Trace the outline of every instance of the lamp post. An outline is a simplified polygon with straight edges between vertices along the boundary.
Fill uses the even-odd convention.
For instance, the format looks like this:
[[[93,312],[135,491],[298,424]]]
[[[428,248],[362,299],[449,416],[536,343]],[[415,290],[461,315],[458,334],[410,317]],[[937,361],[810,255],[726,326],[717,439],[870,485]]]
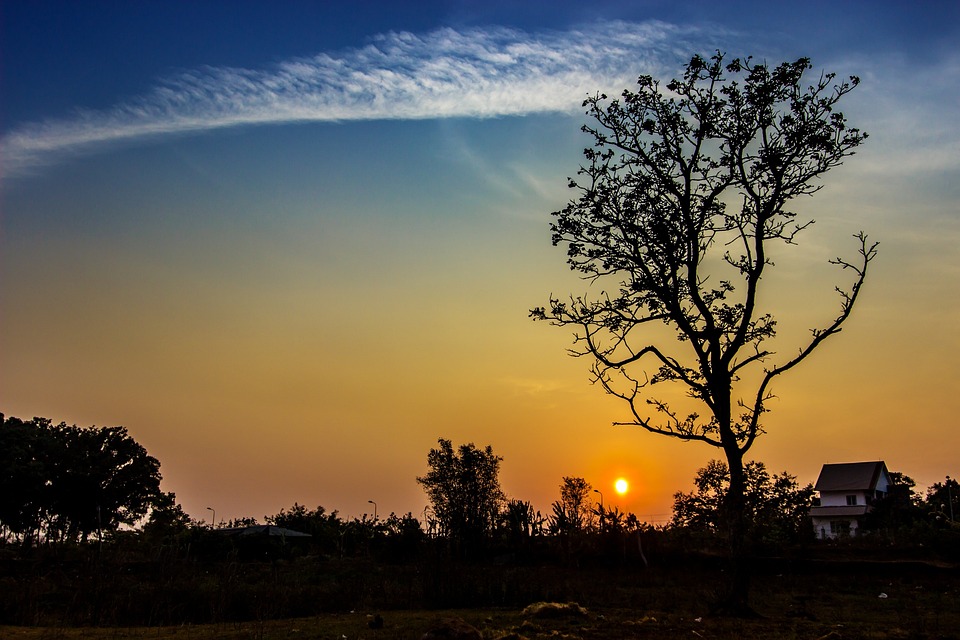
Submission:
[[[594,489],[593,492],[600,494],[600,528],[602,532],[604,528],[605,519],[604,504],[603,494],[599,489]]]
[[[372,500],[368,500],[368,503],[373,504],[375,509],[374,514],[374,521],[377,521],[378,517],[377,512],[377,504],[376,502]]]
[[[216,527],[216,512],[213,508],[208,506],[206,509],[211,511],[212,513],[212,523],[211,527],[214,528]]]
[[[946,477],[946,485],[948,493],[949,514],[951,522],[955,521],[954,520],[954,512],[952,498],[951,478],[948,474]]]

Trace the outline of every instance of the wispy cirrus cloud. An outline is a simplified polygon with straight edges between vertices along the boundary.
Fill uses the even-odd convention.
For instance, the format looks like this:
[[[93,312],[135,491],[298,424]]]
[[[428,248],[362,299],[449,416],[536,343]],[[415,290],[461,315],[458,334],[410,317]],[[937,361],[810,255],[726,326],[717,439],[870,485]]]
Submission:
[[[375,36],[366,47],[290,60],[265,69],[248,69],[207,67],[189,71],[160,83],[153,91],[105,110],[80,110],[70,117],[28,124],[11,131],[1,138],[6,176],[15,175],[58,160],[67,154],[92,151],[101,144],[158,135],[255,124],[383,119],[417,119],[455,117],[488,117],[577,110],[586,94],[606,87],[615,90],[631,83],[639,73],[656,73],[691,52],[691,38],[704,39],[699,30],[654,21],[645,23],[605,22],[574,30],[534,33],[505,28],[457,30],[444,28],[422,35],[403,32]]]

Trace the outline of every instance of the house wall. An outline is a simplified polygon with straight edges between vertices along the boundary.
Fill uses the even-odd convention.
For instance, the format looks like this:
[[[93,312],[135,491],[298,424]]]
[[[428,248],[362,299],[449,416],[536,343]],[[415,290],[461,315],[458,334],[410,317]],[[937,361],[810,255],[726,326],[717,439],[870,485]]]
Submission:
[[[855,495],[857,500],[855,505],[864,505],[868,504],[867,499],[866,492],[862,491],[843,491],[841,492],[820,492],[820,504],[823,506],[849,506],[847,500],[847,495]]]
[[[848,535],[852,537],[858,535],[859,522],[856,516],[847,516],[843,517],[829,518],[812,517],[812,523],[816,537],[822,539],[834,539]],[[847,530],[843,532],[842,525],[838,527],[839,523],[846,523]]]
[[[846,536],[858,536],[860,523],[859,516],[845,516],[819,517],[813,516],[812,522],[816,536],[822,539],[833,539]],[[820,491],[820,505],[826,507],[864,506],[872,503],[873,492],[859,491]],[[848,496],[855,496],[856,500],[855,506],[848,503]],[[871,499],[868,503],[868,493],[870,494]]]
[[[889,492],[889,478],[886,472],[881,472],[875,488],[876,490],[885,494]]]

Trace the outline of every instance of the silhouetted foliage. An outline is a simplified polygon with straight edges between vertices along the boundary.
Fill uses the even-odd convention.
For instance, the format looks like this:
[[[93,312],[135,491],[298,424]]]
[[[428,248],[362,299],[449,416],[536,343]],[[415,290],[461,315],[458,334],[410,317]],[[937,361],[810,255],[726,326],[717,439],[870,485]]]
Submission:
[[[627,529],[627,521],[629,514],[620,510],[618,506],[608,507],[599,504],[594,511],[598,521],[600,533],[611,532],[621,532]]]
[[[923,519],[923,509],[921,505],[921,498],[914,491],[916,483],[912,478],[900,472],[892,471],[888,473],[890,481],[886,494],[881,498],[873,502],[864,519],[864,532],[884,531],[890,533],[907,528],[919,520]]]
[[[811,538],[812,530],[809,517],[814,491],[812,485],[799,486],[795,477],[785,472],[771,476],[762,462],[750,461],[744,465],[746,484],[745,502],[747,511],[748,535],[755,542],[777,545],[792,543]],[[722,535],[726,533],[722,521],[723,502],[728,491],[730,477],[727,465],[721,461],[711,460],[705,467],[698,470],[694,481],[696,490],[690,493],[676,492],[672,525],[696,531]]]
[[[935,522],[955,524],[960,514],[960,484],[957,479],[947,476],[943,482],[937,482],[928,488],[924,501],[926,509]]]
[[[549,520],[550,532],[557,534],[568,534],[579,532],[592,526],[594,522],[591,497],[592,485],[583,478],[564,476],[560,487],[561,499],[552,504],[552,515]]]
[[[376,530],[378,541],[375,551],[380,559],[391,562],[407,561],[418,557],[421,551],[421,546],[426,539],[426,535],[418,519],[409,512],[401,516],[392,513],[385,519],[379,521]]]
[[[27,540],[38,535],[51,507],[52,500],[51,489],[48,483],[52,476],[51,459],[55,445],[49,421],[37,418],[27,423],[15,418],[4,419],[0,413],[0,524],[16,537]]]
[[[511,498],[506,504],[501,514],[501,528],[504,532],[506,539],[514,545],[523,546],[532,536],[542,535],[545,519],[533,506],[530,502]]]
[[[91,534],[115,531],[122,525],[132,525],[142,518],[161,497],[159,463],[121,427],[97,427],[83,428],[63,423],[55,425],[48,419],[35,418],[28,423],[13,417],[4,419],[0,435],[0,522],[16,537],[26,542],[41,535],[48,541],[86,540]]]
[[[551,298],[548,305],[531,310],[531,317],[576,330],[573,354],[591,359],[593,379],[608,393],[624,401],[631,414],[627,424],[681,440],[702,442],[723,450],[731,476],[723,511],[735,567],[729,602],[731,609],[746,609],[747,581],[740,558],[746,554],[746,482],[742,458],[762,432],[761,419],[772,397],[771,382],[806,359],[826,339],[838,333],[854,307],[877,247],[862,232],[857,234],[857,259],[836,258],[830,262],[853,274],[851,286],[836,288],[841,297],[837,317],[812,330],[810,339],[778,361],[769,341],[776,336],[776,319],[759,307],[761,287],[776,248],[795,243],[813,220],[803,220],[787,207],[795,198],[815,193],[821,187],[817,180],[863,142],[867,135],[849,126],[835,105],[860,82],[858,78],[836,83],[834,73],[806,79],[811,63],[806,57],[772,67],[739,57],[728,62],[720,52],[708,59],[694,55],[681,77],[662,85],[651,76],[640,76],[637,91],[624,90],[619,100],[596,94],[583,102],[594,123],[583,127],[593,143],[583,151],[586,163],[569,183],[580,195],[554,214],[553,244],[566,244],[569,267],[591,281],[610,282],[596,297]],[[675,387],[701,405],[683,409],[669,400]],[[664,325],[675,332],[678,341],[666,340],[652,327]]]
[[[603,527],[583,526],[572,546],[570,535],[543,535],[545,520],[529,502],[516,499],[500,504],[494,526],[482,535],[487,553],[473,555],[470,563],[452,562],[447,540],[429,538],[412,514],[345,520],[321,507],[311,510],[299,504],[263,519],[273,525],[309,534],[313,537],[246,532],[194,522],[183,512],[173,493],[159,493],[141,530],[114,530],[98,545],[83,544],[80,538],[54,545],[9,545],[10,529],[0,541],[0,624],[40,625],[60,629],[70,626],[148,626],[255,621],[262,626],[269,619],[312,616],[324,612],[368,611],[455,607],[520,607],[537,601],[582,602],[592,607],[625,608],[642,601],[647,610],[672,611],[684,597],[701,609],[705,587],[725,570],[712,554],[702,554],[677,527],[656,529],[615,508],[596,507],[592,515],[602,517]],[[897,548],[928,560],[956,563],[960,530],[919,520]],[[468,444],[454,451],[451,444],[443,460],[467,459],[466,468],[499,467],[499,457]],[[786,563],[770,559],[768,569],[792,573],[789,581],[775,580],[780,589],[800,575],[822,571],[822,565],[804,564],[806,552]],[[864,536],[851,544],[875,543],[856,548],[887,561],[893,548],[883,537]],[[583,508],[590,486],[583,479],[565,478],[560,490]],[[36,435],[35,425],[20,431],[21,423],[0,431],[1,441],[21,453],[29,450],[13,433]],[[239,525],[257,522],[255,517],[238,517],[229,523]],[[881,586],[886,589],[891,576],[885,562]],[[839,550],[824,545],[808,550],[813,553]],[[809,580],[822,588],[822,575]],[[848,585],[849,576],[846,566],[841,580]],[[396,629],[388,617],[383,629]],[[929,575],[930,566],[915,575]],[[5,487],[15,486],[4,476]],[[644,567],[644,572],[623,570]]]
[[[430,450],[428,457],[429,470],[426,475],[417,478],[427,495],[439,528],[439,534],[455,542],[470,545],[480,543],[492,534],[497,524],[505,497],[499,485],[499,466],[502,458],[494,454],[491,445],[479,450],[473,443],[462,445],[455,451],[451,441],[440,438],[438,442],[438,447]]]
[[[160,492],[153,503],[147,522],[143,526],[142,531],[149,537],[160,538],[184,535],[195,522],[184,512],[182,507],[176,500],[175,494],[171,492]]]
[[[320,553],[342,555],[343,551],[343,540],[346,534],[346,523],[339,516],[338,511],[327,512],[325,508],[320,506],[313,510],[308,510],[305,506],[295,503],[289,510],[282,509],[277,515],[265,517],[266,522],[273,525],[309,534],[313,537],[312,544]]]

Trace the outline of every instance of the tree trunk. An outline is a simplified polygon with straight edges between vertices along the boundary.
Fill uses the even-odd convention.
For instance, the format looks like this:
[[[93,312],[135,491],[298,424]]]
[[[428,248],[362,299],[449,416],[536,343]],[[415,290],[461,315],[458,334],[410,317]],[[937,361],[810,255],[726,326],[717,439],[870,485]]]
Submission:
[[[750,557],[750,547],[748,537],[748,525],[746,509],[746,484],[742,453],[737,445],[725,447],[730,479],[729,487],[723,506],[723,520],[727,537],[730,579],[727,588],[715,610],[716,614],[740,617],[753,617],[758,614],[749,606],[749,590],[751,574]]]

